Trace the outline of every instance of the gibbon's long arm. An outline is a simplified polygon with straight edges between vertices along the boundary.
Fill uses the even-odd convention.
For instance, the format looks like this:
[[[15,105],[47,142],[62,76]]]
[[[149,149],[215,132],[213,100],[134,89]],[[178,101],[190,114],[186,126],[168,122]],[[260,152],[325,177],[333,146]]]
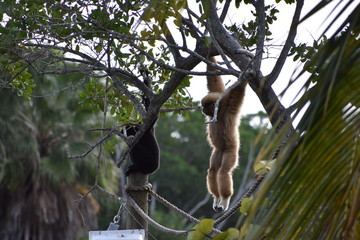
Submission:
[[[227,98],[228,98],[227,101],[228,107],[227,111],[240,113],[240,110],[239,110],[243,102],[245,96],[245,92],[247,84],[247,82],[246,81],[242,81],[242,82],[228,93]]]
[[[221,92],[225,91],[225,86],[220,75],[207,75],[207,87],[210,93],[211,92]],[[209,65],[207,65],[207,71],[218,71],[217,69]],[[209,57],[209,60],[214,63],[217,64],[215,57]]]

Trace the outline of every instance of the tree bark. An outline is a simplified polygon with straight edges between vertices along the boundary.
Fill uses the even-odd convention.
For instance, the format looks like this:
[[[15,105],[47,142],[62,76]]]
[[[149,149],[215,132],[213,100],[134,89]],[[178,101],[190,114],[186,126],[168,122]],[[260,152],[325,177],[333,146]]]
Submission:
[[[132,206],[129,206],[129,212],[127,212],[126,221],[126,229],[144,229],[145,231],[145,239],[148,239],[148,225],[147,221],[140,216]],[[147,214],[148,214],[148,195],[147,191],[129,191],[130,196],[131,196],[141,209]],[[148,175],[147,175],[140,173],[133,173],[135,174],[130,174],[127,179],[127,184],[129,188],[134,187],[140,187],[144,186],[149,183],[148,182]]]
[[[252,64],[252,59],[241,52],[242,47],[238,41],[223,27],[217,15],[216,8],[216,1],[211,1],[210,11],[208,20],[209,26],[214,34],[214,40],[217,41],[223,52],[238,66],[241,71],[251,70],[256,71],[253,76],[247,79],[250,86],[257,95],[269,117],[270,121],[276,132],[279,132],[286,122],[291,121],[291,117],[289,113],[280,101],[271,86],[266,86],[266,77],[263,76],[260,70],[256,70]],[[293,132],[294,130],[293,126],[291,125],[288,132]]]

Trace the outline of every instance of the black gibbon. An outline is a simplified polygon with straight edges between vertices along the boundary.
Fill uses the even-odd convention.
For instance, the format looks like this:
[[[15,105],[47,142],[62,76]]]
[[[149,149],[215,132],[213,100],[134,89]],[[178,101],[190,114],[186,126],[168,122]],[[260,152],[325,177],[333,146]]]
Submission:
[[[125,172],[126,176],[128,176],[133,173],[139,172],[145,174],[151,174],[155,172],[159,168],[160,164],[160,151],[158,143],[155,134],[155,128],[154,126],[157,120],[157,117],[139,140],[133,147],[130,152],[130,158],[132,163]],[[127,136],[134,136],[138,130],[138,126],[128,126],[126,129]],[[147,111],[150,103],[148,98],[143,94],[143,103]],[[150,86],[149,82],[145,80],[144,82],[147,87],[151,87]]]
[[[160,162],[160,152],[157,140],[156,141],[154,125],[157,119],[155,119],[151,126],[146,130],[144,134],[139,140],[133,147],[130,152],[130,158],[132,163],[126,171],[126,177],[133,173],[140,172],[144,174],[151,174],[155,172],[159,168]],[[126,129],[127,136],[132,136],[136,134],[139,129],[135,126],[131,126]]]
[[[207,176],[207,186],[208,190],[212,195],[214,199],[213,208],[216,212],[227,210],[229,205],[230,199],[233,194],[233,186],[232,173],[238,162],[238,154],[240,146],[239,133],[239,127],[240,121],[239,117],[247,83],[243,81],[236,87],[230,91],[220,100],[217,116],[217,122],[209,123],[207,127],[209,145],[212,147],[212,153],[210,159],[210,164]],[[209,120],[213,117],[215,102],[223,91],[225,91],[225,86],[220,75],[207,75],[207,86],[209,93],[201,100],[202,110]],[[207,65],[207,71],[216,71],[217,69]],[[210,56],[209,60],[216,64],[216,59]]]

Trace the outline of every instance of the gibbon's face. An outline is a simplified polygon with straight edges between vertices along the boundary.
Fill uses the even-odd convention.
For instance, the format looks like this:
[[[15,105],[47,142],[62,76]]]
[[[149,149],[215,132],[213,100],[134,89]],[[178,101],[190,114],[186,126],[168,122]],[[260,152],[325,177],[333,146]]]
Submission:
[[[211,92],[201,100],[202,107],[202,111],[204,115],[211,117],[213,117],[214,113],[214,111],[215,103],[217,99],[220,95],[220,93]]]
[[[212,117],[213,117],[214,111],[214,107],[215,103],[214,102],[211,102],[203,104],[202,109],[202,113],[207,116]]]

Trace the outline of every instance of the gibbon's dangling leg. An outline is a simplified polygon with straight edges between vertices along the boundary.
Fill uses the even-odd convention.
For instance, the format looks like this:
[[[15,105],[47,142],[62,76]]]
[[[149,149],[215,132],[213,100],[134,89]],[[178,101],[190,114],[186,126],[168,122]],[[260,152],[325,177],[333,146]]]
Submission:
[[[219,191],[220,191],[220,200],[217,205],[218,209],[216,210],[225,210],[229,207],[230,199],[233,194],[233,186],[232,173],[234,169],[237,165],[238,159],[238,147],[237,149],[233,149],[229,151],[225,151],[223,154],[222,160],[222,164],[218,172],[217,178]]]
[[[133,164],[129,166],[125,173],[127,177],[128,176],[133,173],[138,172],[145,174],[151,174],[155,172],[159,168],[160,164],[160,151],[158,143],[155,134],[155,128],[154,126],[157,120],[157,117],[139,140],[133,147],[130,152],[130,158]],[[135,126],[131,126],[126,129],[127,136],[132,136],[136,134],[139,129]],[[143,94],[143,103],[147,111],[150,104],[149,99]],[[150,87],[150,83],[145,79],[144,83],[148,87]],[[145,73],[148,79],[148,77],[145,71],[144,75]]]
[[[215,209],[217,206],[216,202],[220,202],[220,195],[218,187],[218,181],[217,174],[218,176],[218,171],[221,165],[221,161],[222,155],[221,151],[216,150],[214,148],[211,156],[210,159],[210,166],[208,170],[207,181],[207,187],[209,192],[213,195],[214,199],[213,208]]]
[[[213,195],[214,199],[213,209],[216,211],[226,210],[229,205],[230,199],[233,193],[233,189],[232,172],[237,165],[238,161],[238,153],[240,145],[238,128],[240,120],[239,121],[240,110],[245,94],[246,82],[241,82],[238,86],[233,89],[222,98],[219,104],[217,119],[217,122],[212,122],[207,126],[208,138],[209,143],[213,150],[210,160],[210,166],[208,170],[207,183],[208,191]],[[209,92],[202,100],[202,110],[209,120],[214,116],[214,106],[216,101],[219,96],[226,89],[220,75],[207,75],[207,85]],[[216,71],[216,69],[208,65],[207,70],[210,71]],[[210,57],[209,60],[216,64],[215,57]]]

